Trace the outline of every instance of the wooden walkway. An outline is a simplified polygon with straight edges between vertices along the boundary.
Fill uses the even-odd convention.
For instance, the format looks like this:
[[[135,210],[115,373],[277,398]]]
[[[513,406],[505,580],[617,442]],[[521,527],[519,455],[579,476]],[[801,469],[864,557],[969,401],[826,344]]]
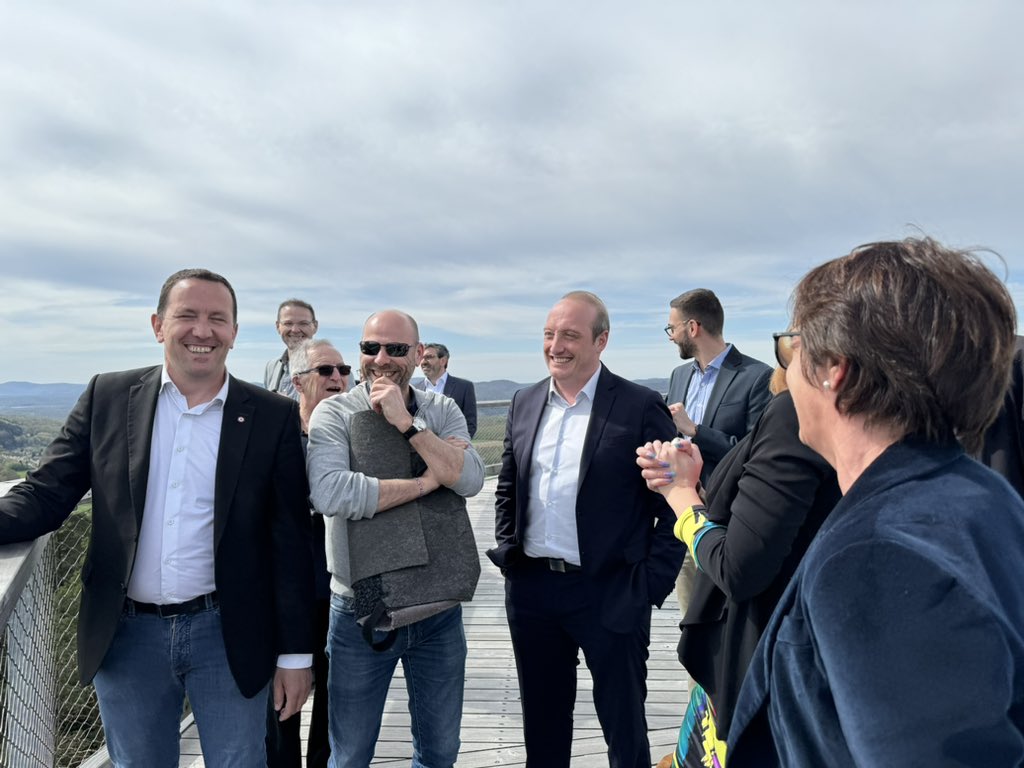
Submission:
[[[468,645],[465,700],[461,731],[462,745],[458,768],[525,768],[525,757],[515,664],[505,617],[503,579],[483,553],[493,544],[494,496],[496,480],[489,478],[479,496],[469,500],[469,510],[481,557],[482,575],[473,602],[464,605],[464,621]],[[653,762],[673,750],[687,699],[686,677],[676,658],[679,613],[673,593],[662,608],[653,612],[648,681],[647,715]],[[405,683],[400,664],[389,693],[373,766],[396,768],[409,765],[412,753]],[[607,764],[606,749],[592,701],[592,683],[585,664],[580,665],[576,708],[572,768],[593,768]],[[183,737],[181,768],[201,768],[203,764],[194,726]],[[303,734],[309,710],[303,712]]]

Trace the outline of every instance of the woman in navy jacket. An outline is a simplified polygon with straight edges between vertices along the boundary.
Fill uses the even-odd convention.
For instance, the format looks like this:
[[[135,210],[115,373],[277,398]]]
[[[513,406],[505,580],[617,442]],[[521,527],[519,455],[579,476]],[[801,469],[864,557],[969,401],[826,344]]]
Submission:
[[[863,246],[808,273],[795,290],[792,330],[776,336],[799,421],[801,440],[834,465],[844,495],[815,538],[769,623],[743,685],[729,734],[729,766],[1017,766],[1024,763],[1024,581],[1020,564],[1024,545],[1024,502],[1002,478],[963,453],[977,448],[999,408],[1008,384],[1016,321],[1012,300],[1002,283],[971,253],[950,250],[928,238]],[[700,454],[687,445],[673,453],[675,471],[691,474]]]

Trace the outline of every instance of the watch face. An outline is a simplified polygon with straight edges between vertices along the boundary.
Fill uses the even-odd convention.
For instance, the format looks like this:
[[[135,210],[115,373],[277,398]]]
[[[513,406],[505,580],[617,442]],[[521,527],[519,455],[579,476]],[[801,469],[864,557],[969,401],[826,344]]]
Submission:
[[[416,417],[413,419],[412,426],[418,431],[424,431],[427,427],[425,422],[422,418]]]

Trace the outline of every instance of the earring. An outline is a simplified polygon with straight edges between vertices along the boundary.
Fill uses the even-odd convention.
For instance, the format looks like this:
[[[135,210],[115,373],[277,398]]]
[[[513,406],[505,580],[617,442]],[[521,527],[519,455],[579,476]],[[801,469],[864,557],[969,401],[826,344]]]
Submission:
[[[822,382],[822,387],[827,390],[831,388],[831,382],[828,380]]]

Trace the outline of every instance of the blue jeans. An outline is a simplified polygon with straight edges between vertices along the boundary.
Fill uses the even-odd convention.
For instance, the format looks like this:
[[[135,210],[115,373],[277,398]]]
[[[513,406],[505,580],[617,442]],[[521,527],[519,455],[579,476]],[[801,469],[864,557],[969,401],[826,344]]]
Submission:
[[[402,663],[407,685],[413,742],[413,768],[451,768],[458,756],[465,673],[466,647],[461,606],[456,606],[437,615],[398,630],[394,644],[385,651],[374,651],[362,637],[362,628],[356,623],[351,600],[335,594],[332,598],[328,641],[329,671],[329,704],[330,768],[368,768],[379,733],[388,689],[398,661]]]
[[[176,768],[179,764],[179,727],[186,693],[193,710],[207,768],[255,768],[266,765],[265,745],[267,688],[249,700],[241,694],[228,666],[218,608],[164,619],[154,614],[136,614],[129,603],[94,682],[110,757],[116,768]]]

